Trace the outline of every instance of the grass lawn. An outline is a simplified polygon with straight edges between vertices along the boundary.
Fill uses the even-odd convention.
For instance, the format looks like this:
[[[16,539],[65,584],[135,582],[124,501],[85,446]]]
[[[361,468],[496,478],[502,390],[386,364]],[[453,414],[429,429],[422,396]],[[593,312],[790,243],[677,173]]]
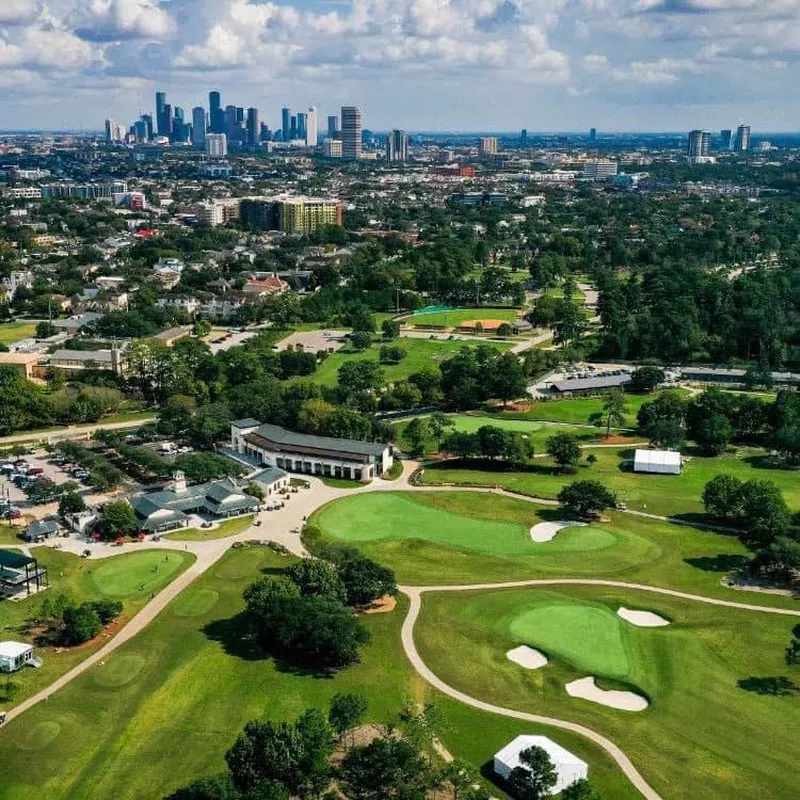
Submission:
[[[331,477],[322,477],[321,480],[323,484],[332,488],[345,489],[356,489],[362,487],[364,484],[360,481]]]
[[[440,678],[462,691],[489,702],[582,723],[606,735],[621,746],[662,797],[716,800],[728,797],[751,799],[796,797],[800,773],[797,744],[800,733],[800,705],[789,689],[779,689],[800,682],[787,671],[782,652],[794,620],[628,591],[590,587],[559,587],[558,591],[513,589],[485,592],[426,594],[415,632],[418,647],[426,663]],[[648,697],[651,707],[640,713],[618,711],[566,695],[564,683],[591,674],[600,676],[599,685],[606,688],[623,683]],[[638,628],[616,619],[619,605],[655,611],[672,621],[670,627],[655,629]],[[531,672],[509,661],[504,653],[521,643],[542,647],[552,661],[545,667]]]
[[[770,479],[781,489],[790,508],[800,511],[800,470],[770,468],[766,452],[753,448],[740,448],[736,452],[713,458],[689,455],[681,475],[658,475],[635,473],[627,466],[633,457],[633,449],[599,448],[590,451],[598,461],[591,467],[584,460],[576,473],[564,474],[555,470],[553,462],[548,458],[537,460],[524,471],[497,471],[469,468],[467,462],[444,462],[425,467],[423,482],[430,484],[452,483],[457,484],[499,485],[510,490],[539,497],[554,498],[565,485],[577,480],[597,479],[618,494],[618,500],[626,503],[629,509],[669,516],[703,513],[702,492],[706,483],[720,473],[730,473],[743,480]]]
[[[458,309],[451,311],[416,314],[406,319],[406,324],[412,325],[456,327],[467,321],[475,320],[496,319],[511,322],[519,316],[519,312],[515,309],[511,309],[507,308],[480,308]]]
[[[604,400],[599,397],[578,397],[559,400],[544,400],[533,402],[528,411],[503,413],[503,417],[515,419],[543,420],[573,424],[589,424],[589,418],[594,413],[602,411]],[[626,416],[625,425],[629,427],[636,427],[636,417],[638,411],[644,403],[651,402],[659,393],[645,394],[631,394],[625,394],[626,406]]]
[[[150,599],[152,593],[159,591],[188,567],[194,560],[194,555],[187,553],[144,550],[103,559],[89,560],[46,547],[38,547],[32,551],[41,564],[47,567],[51,585],[45,592],[19,602],[0,601],[0,639],[32,641],[27,622],[36,614],[44,598],[63,593],[76,603],[106,598],[124,601],[124,610],[119,622],[115,623],[112,630],[131,617]],[[35,649],[45,664],[39,669],[26,669],[14,674],[13,681],[20,686],[16,701],[21,700],[44,687],[86,657],[106,641],[107,636],[101,636],[93,643],[76,648],[65,648],[61,652],[49,647]],[[163,561],[167,554],[170,560]]]
[[[253,521],[253,514],[224,521],[217,527],[209,529],[195,528],[183,529],[162,535],[163,539],[178,541],[206,541],[224,538],[240,533],[250,527]]]
[[[604,796],[632,800],[638,796],[601,751],[575,735],[479,712],[435,693],[415,674],[401,652],[399,632],[408,605],[402,597],[396,613],[372,615],[362,618],[373,637],[359,664],[332,677],[318,677],[301,671],[282,668],[241,639],[242,591],[253,579],[292,563],[261,547],[228,552],[214,567],[183,592],[149,627],[106,660],[0,731],[0,797],[9,800],[36,797],[124,798],[163,797],[196,777],[224,769],[223,757],[246,721],[254,718],[293,719],[308,707],[325,708],[334,692],[358,691],[370,698],[369,721],[395,722],[404,698],[436,701],[448,724],[442,740],[454,755],[480,767],[516,734],[545,733],[589,762],[593,781]]]
[[[9,323],[0,323],[0,344],[10,344],[23,339],[33,336],[36,330],[36,324],[23,322],[11,322]]]
[[[440,362],[452,357],[462,348],[470,345],[462,341],[448,341],[404,338],[391,342],[400,345],[406,350],[406,357],[397,364],[381,365],[387,383],[401,380],[433,363]],[[322,385],[332,387],[336,385],[338,369],[348,360],[366,360],[378,362],[381,342],[377,341],[366,351],[357,351],[348,346],[327,357],[319,366],[316,372],[311,376],[311,380]],[[493,342],[487,342],[490,346],[500,349],[506,349],[509,345]]]

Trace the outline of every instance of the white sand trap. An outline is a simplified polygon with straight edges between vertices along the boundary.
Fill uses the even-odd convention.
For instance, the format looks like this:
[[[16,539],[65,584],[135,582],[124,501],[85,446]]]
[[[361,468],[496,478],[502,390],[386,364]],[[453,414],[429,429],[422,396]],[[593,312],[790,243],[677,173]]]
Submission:
[[[540,543],[551,541],[561,529],[569,527],[581,527],[586,526],[586,523],[571,521],[559,521],[557,522],[542,522],[530,528],[530,536],[533,541]]]
[[[591,676],[579,679],[565,685],[565,689],[570,696],[588,700],[606,706],[621,710],[636,712],[645,710],[649,704],[645,698],[632,692],[617,690],[603,690],[595,685],[595,678]]]
[[[670,625],[670,621],[653,612],[629,609],[625,607],[620,607],[617,612],[618,616],[636,626],[643,627],[661,627]]]
[[[544,654],[537,650],[523,645],[511,650],[506,653],[507,658],[513,662],[527,669],[537,669],[546,666],[548,662],[547,658]]]

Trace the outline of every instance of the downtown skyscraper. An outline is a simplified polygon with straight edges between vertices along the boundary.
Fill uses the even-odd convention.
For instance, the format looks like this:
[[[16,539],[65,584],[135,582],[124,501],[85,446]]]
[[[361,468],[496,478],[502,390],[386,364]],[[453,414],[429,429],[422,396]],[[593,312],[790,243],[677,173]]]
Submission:
[[[357,160],[361,157],[362,147],[362,113],[360,107],[350,106],[343,106],[341,109],[341,128],[342,150],[342,158],[346,160]]]

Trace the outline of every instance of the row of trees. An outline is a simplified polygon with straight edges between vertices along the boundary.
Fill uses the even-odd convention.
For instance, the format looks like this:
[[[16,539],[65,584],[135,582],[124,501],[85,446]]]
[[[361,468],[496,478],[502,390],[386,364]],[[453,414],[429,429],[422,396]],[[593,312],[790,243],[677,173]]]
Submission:
[[[110,600],[93,601],[75,605],[64,593],[44,598],[38,612],[36,621],[48,625],[55,643],[71,646],[82,644],[96,637],[105,625],[113,621],[122,613],[123,605],[120,601]]]

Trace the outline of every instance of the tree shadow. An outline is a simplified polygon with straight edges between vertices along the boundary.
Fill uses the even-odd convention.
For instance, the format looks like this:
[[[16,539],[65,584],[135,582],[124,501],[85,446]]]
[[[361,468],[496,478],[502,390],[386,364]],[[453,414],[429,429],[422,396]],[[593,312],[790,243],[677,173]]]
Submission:
[[[715,556],[707,556],[691,558],[685,558],[684,562],[691,566],[706,572],[723,573],[727,573],[742,569],[747,564],[749,560],[746,556],[729,554],[719,554]]]
[[[800,687],[791,680],[785,676],[765,677],[751,677],[738,681],[738,686],[743,690],[761,695],[777,696],[781,697],[792,696],[800,691]]]
[[[754,454],[741,459],[746,463],[756,469],[780,471],[789,473],[799,471],[797,466],[787,464],[777,457],[769,454]]]
[[[226,654],[249,661],[265,660],[270,656],[258,643],[251,630],[245,613],[241,613],[231,618],[215,620],[204,626],[203,631],[207,638],[221,644]]]

